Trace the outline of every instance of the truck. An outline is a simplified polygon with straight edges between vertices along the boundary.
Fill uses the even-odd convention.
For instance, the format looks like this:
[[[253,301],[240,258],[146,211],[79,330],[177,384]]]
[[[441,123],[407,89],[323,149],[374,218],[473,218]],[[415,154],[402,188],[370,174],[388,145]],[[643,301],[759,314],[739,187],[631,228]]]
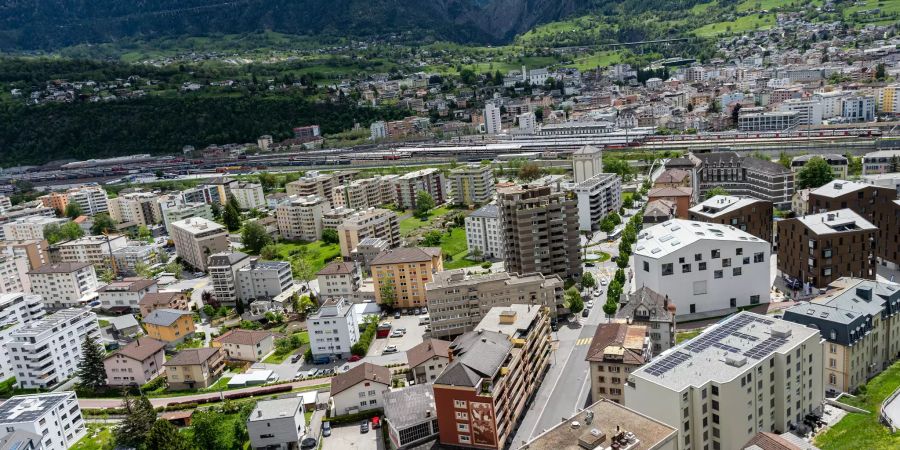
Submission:
[[[383,322],[377,327],[376,334],[376,338],[388,338],[391,332],[392,326],[390,322]]]

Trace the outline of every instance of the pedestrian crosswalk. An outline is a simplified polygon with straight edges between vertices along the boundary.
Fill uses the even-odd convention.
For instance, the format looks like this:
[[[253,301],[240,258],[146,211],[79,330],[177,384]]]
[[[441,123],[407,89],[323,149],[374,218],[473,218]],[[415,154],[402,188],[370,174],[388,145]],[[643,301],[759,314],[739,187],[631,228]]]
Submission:
[[[592,339],[593,338],[581,338],[576,341],[576,346],[589,345]]]

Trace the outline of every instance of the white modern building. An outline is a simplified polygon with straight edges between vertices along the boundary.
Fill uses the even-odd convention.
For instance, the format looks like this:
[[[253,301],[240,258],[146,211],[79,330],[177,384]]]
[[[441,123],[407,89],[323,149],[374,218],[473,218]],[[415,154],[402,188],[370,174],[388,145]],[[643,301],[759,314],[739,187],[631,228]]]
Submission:
[[[210,220],[195,217],[171,223],[170,230],[174,243],[177,255],[185,262],[198,270],[206,271],[208,259],[210,255],[228,250],[229,245],[226,228]]]
[[[740,307],[769,302],[771,281],[770,276],[770,243],[732,226],[676,219],[643,230],[639,235],[634,248],[634,286],[644,286],[656,292],[667,293],[680,318],[703,313],[719,313],[723,315]]]
[[[607,215],[618,210],[622,207],[622,197],[621,180],[618,175],[610,173],[600,173],[576,185],[573,190],[577,198],[579,225],[579,231],[597,231],[601,220]]]
[[[466,236],[469,255],[473,255],[473,251],[478,250],[481,254],[482,258],[488,259],[501,260],[505,259],[505,249],[503,229],[500,220],[500,213],[497,204],[488,204],[477,210],[465,218],[465,222]]]
[[[127,237],[124,235],[91,235],[58,244],[60,261],[73,263],[80,262],[84,262],[96,265],[110,267],[111,263],[114,259],[114,252],[127,247]]]
[[[118,273],[123,274],[134,275],[138,264],[143,264],[149,267],[159,263],[163,262],[161,255],[165,254],[165,251],[154,245],[128,245],[113,252],[113,257],[116,264],[116,269]]]
[[[493,135],[500,134],[502,130],[501,111],[499,107],[489,103],[485,107],[484,122],[485,120],[485,130],[486,134]]]
[[[314,357],[333,356],[339,358],[348,358],[351,354],[351,348],[359,339],[359,319],[354,312],[353,303],[342,297],[327,299],[317,312],[310,316],[307,320],[311,351]]]
[[[249,435],[251,448],[255,449],[278,450],[290,450],[299,448],[306,431],[306,424],[302,397],[298,397],[264,400],[259,401],[247,420],[247,431]]]
[[[528,112],[526,113],[520,114],[517,116],[518,124],[518,128],[519,132],[526,134],[534,134],[536,130],[536,118],[534,112]]]
[[[602,162],[602,152],[601,148],[589,145],[586,145],[577,150],[572,154],[575,183],[581,183],[601,173],[603,169]]]
[[[13,450],[68,450],[88,433],[75,392],[64,392],[14,396],[0,405],[0,441],[15,433],[27,433],[31,438],[33,447],[8,447]]]
[[[823,104],[817,99],[789,99],[778,105],[778,110],[782,112],[797,112],[797,125],[818,125],[822,124],[823,114]]]
[[[841,117],[849,121],[856,122],[870,122],[875,120],[876,102],[874,96],[854,96],[842,99],[842,104]]]
[[[210,276],[210,280],[213,290],[212,294],[216,301],[227,306],[234,306],[239,297],[238,271],[250,265],[251,259],[247,254],[240,252],[226,253],[228,252],[222,252],[210,256],[208,263],[208,271]]]
[[[46,306],[53,308],[64,308],[76,306],[84,303],[94,295],[99,286],[94,266],[89,263],[60,263],[56,264],[46,264],[27,273],[32,286],[32,293],[42,296]]]
[[[294,285],[290,263],[285,261],[258,261],[252,258],[250,263],[237,271],[238,299],[246,303],[255,300],[269,300],[291,289]]]
[[[100,331],[96,315],[87,308],[72,308],[62,310],[21,327],[11,334],[11,340],[6,344],[18,386],[24,388],[49,388],[65,381],[75,374],[78,363],[81,358],[82,344],[86,336],[90,335],[100,341]]]
[[[354,294],[360,287],[360,275],[358,266],[352,262],[334,261],[327,265],[317,273],[317,278],[319,289],[319,295],[325,298],[331,297],[350,296]]]
[[[740,312],[705,330],[696,338],[678,345],[660,355],[650,363],[628,374],[625,389],[625,406],[676,428],[679,433],[679,449],[739,449],[758,432],[788,433],[792,427],[801,425],[808,414],[821,415],[824,398],[823,381],[823,343],[817,329],[749,312]]]
[[[98,300],[100,301],[102,308],[109,310],[129,310],[133,312],[139,311],[139,302],[146,294],[159,292],[156,279],[145,279],[135,278],[115,281],[97,290]]]
[[[239,206],[243,210],[259,209],[266,206],[266,202],[262,186],[258,183],[252,183],[239,181],[232,184],[230,192],[234,197]]]
[[[53,225],[62,226],[70,220],[64,218],[60,218],[40,216],[30,216],[3,225],[3,232],[4,240],[40,240],[44,239],[44,231],[48,226]]]
[[[330,210],[329,202],[322,197],[314,195],[299,197],[291,197],[278,205],[275,212],[276,221],[280,235],[289,240],[315,241],[321,238],[323,227],[322,219],[324,212]]]
[[[12,333],[25,324],[41,319],[45,314],[44,307],[41,296],[21,293],[0,294],[0,381],[5,380],[15,375],[12,363],[9,357],[9,350],[5,344],[11,340]]]
[[[77,188],[69,189],[67,192],[68,202],[77,204],[84,215],[93,216],[100,213],[104,213],[109,211],[108,199],[105,191],[102,187],[95,185],[88,185]]]

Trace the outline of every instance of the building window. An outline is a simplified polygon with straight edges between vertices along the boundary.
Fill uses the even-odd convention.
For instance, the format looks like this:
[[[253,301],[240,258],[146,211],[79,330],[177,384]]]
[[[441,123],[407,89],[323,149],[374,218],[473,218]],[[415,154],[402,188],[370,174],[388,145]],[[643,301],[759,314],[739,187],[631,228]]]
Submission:
[[[672,275],[674,270],[673,268],[673,264],[671,263],[665,263],[667,264],[662,264],[662,276]]]
[[[705,271],[707,268],[707,263],[705,262],[701,262],[699,263],[698,264],[698,271]]]
[[[694,295],[703,295],[707,293],[707,282],[706,280],[702,280],[700,281],[695,281],[693,284],[693,289]]]
[[[722,261],[722,267],[725,268],[731,267],[731,259],[729,258],[723,258]]]
[[[457,423],[457,431],[462,432],[469,432],[469,424],[467,423]]]
[[[719,279],[723,278],[723,271],[721,270],[715,270],[714,273],[714,279]]]
[[[462,400],[454,400],[454,407],[456,408],[465,409],[467,406],[467,402]]]
[[[750,303],[754,305],[760,303],[760,296],[758,295],[752,295],[750,298]]]
[[[455,415],[457,420],[463,420],[467,421],[468,419],[468,414],[464,412],[456,412],[456,414]]]
[[[711,251],[711,258],[715,259],[720,258],[720,251],[719,249],[715,249]]]
[[[683,264],[682,267],[682,273],[690,273],[691,271],[691,265],[689,264]]]
[[[468,443],[470,442],[470,438],[469,435],[465,435],[461,434],[459,436],[459,442],[464,443]]]
[[[734,268],[733,269],[733,276],[741,276],[742,274],[742,268],[740,267],[736,267]]]
[[[760,252],[754,254],[753,260],[755,264],[756,263],[764,262],[764,253]]]
[[[643,261],[643,269],[645,272],[649,272],[650,270],[650,266],[648,261]]]

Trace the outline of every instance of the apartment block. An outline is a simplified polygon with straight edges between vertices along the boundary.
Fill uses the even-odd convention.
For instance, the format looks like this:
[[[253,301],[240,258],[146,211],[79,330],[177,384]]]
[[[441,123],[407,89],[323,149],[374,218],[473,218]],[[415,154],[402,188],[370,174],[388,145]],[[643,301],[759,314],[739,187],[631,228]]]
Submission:
[[[734,311],[738,308],[768,302],[770,298],[770,243],[731,226],[675,219],[643,230],[638,236],[634,249],[634,286],[644,286],[656,292],[666,292],[680,317],[703,313],[726,313]]]
[[[310,342],[310,347],[315,358],[326,357],[332,357],[336,359],[343,359],[351,357],[351,347],[360,340],[359,325],[362,319],[354,312],[353,303],[342,297],[335,297],[325,301],[319,309],[307,319]]]
[[[874,279],[876,274],[877,228],[851,209],[842,209],[829,212],[782,220],[777,224],[778,269],[782,274],[815,288],[823,288],[836,279],[847,276]]]
[[[208,267],[207,262],[210,255],[228,250],[229,246],[227,232],[224,227],[210,220],[199,218],[191,218],[171,223],[171,233],[177,254],[185,262],[198,270],[205,271]]]
[[[428,168],[412,172],[402,175],[396,179],[396,183],[398,195],[398,206],[405,209],[416,209],[416,199],[418,192],[423,191],[431,195],[436,205],[444,204],[447,200],[446,183],[443,173],[438,169],[432,168]]]
[[[165,254],[164,250],[154,245],[130,245],[113,251],[113,257],[115,261],[117,273],[135,276],[139,263],[150,267],[163,262],[161,255]]]
[[[650,361],[652,354],[652,348],[648,334],[648,328],[641,325],[630,325],[622,323],[607,323],[599,325],[592,339],[585,359],[590,367],[590,377],[592,398],[605,398],[620,404],[624,402],[623,388],[627,377],[630,372]]]
[[[602,173],[603,172],[602,159],[602,152],[601,148],[594,146],[586,145],[573,152],[572,155],[574,174],[574,179],[576,184],[582,183]]]
[[[213,221],[214,217],[212,211],[212,207],[207,203],[179,203],[175,201],[171,201],[166,203],[161,203],[161,208],[165,227],[170,236],[173,232],[171,225],[172,223],[194,218],[203,219]]]
[[[773,207],[771,202],[750,197],[741,197],[726,195],[716,195],[689,209],[689,220],[726,225],[739,229],[765,241],[770,242],[774,240],[773,227]]]
[[[820,158],[824,159],[831,169],[835,179],[846,179],[848,175],[848,161],[845,156],[837,154],[807,154],[797,156],[792,159],[790,164],[792,172],[796,173],[801,171],[810,160],[814,158]]]
[[[56,217],[57,211],[51,208],[42,206],[35,206],[37,203],[29,203],[25,204],[20,204],[6,210],[0,217],[0,225],[12,222],[16,220],[31,216],[42,216],[54,218]],[[1,225],[0,227],[0,239],[6,239]]]
[[[787,432],[794,426],[801,425],[808,414],[821,415],[824,392],[822,384],[823,348],[818,331],[802,325],[749,312],[740,312],[708,328],[695,338],[680,344],[628,375],[625,390],[625,406],[677,428],[679,449],[739,449],[759,431]]]
[[[883,150],[868,153],[862,156],[863,175],[883,174],[887,173],[900,172],[900,150]]]
[[[336,207],[323,212],[322,217],[322,229],[332,229],[336,230],[344,221],[352,216],[356,211],[355,209],[343,207]]]
[[[279,233],[286,239],[292,240],[315,241],[320,239],[323,231],[323,224],[322,220],[324,212],[330,210],[329,202],[323,197],[313,195],[302,197],[291,197],[277,206],[275,213]]]
[[[165,350],[165,343],[148,337],[141,337],[109,355],[104,360],[104,365],[107,377],[106,381],[109,386],[140,386],[164,374]]]
[[[19,292],[31,292],[31,286],[29,278],[27,274],[30,270],[27,258],[19,256],[0,254],[0,294]]]
[[[251,449],[284,450],[297,448],[304,437],[306,432],[306,421],[302,398],[298,397],[289,398],[262,400],[257,403],[247,420],[247,432],[249,436]]]
[[[31,441],[30,447],[22,447],[21,450],[35,449],[46,450],[67,450],[87,435],[87,430],[75,392],[61,392],[13,396],[0,406],[0,442],[16,435],[28,437],[22,441]],[[12,443],[11,450],[19,450],[18,444]]]
[[[492,200],[494,193],[494,177],[491,165],[479,165],[468,165],[451,171],[450,175],[451,189],[453,196],[453,202],[458,205],[471,207],[487,203]]]
[[[716,187],[722,187],[734,196],[747,196],[766,201],[772,202],[774,207],[785,209],[789,208],[794,191],[794,173],[780,164],[751,157],[745,157],[732,152],[714,152],[702,154],[689,154],[688,158],[693,162],[692,179],[695,202],[705,196],[708,191]]]
[[[441,249],[434,247],[410,247],[390,250],[379,255],[371,263],[372,276],[374,283],[375,297],[378,304],[392,303],[394,307],[403,308],[413,308],[426,306],[426,298],[425,294],[426,284],[432,281],[434,274],[443,270],[443,263]],[[386,299],[383,295],[388,288],[393,291],[394,299]]]
[[[356,264],[340,261],[332,261],[316,274],[319,288],[319,294],[322,298],[345,296],[349,296],[355,293],[360,287],[361,277],[358,268]]]
[[[55,246],[59,252],[60,262],[67,263],[71,263],[84,262],[99,266],[110,267],[114,260],[114,252],[127,247],[127,237],[124,235],[91,235],[77,239],[60,243]]]
[[[262,186],[258,183],[253,183],[240,181],[236,181],[230,188],[230,193],[235,199],[239,207],[243,210],[260,209],[266,207],[266,202]]]
[[[178,309],[186,311],[190,309],[188,305],[190,299],[184,292],[157,292],[145,294],[143,298],[139,301],[139,308],[142,316],[147,316],[153,311],[160,308],[167,309]]]
[[[893,270],[897,270],[900,265],[900,233],[895,231],[900,229],[900,200],[894,200],[885,208],[879,209],[876,213],[875,221],[878,225],[877,246],[877,256],[881,263]]]
[[[240,301],[247,303],[256,300],[269,300],[291,290],[294,285],[291,266],[289,262],[283,261],[260,261],[251,258],[250,264],[238,269],[237,274],[238,296]]]
[[[109,211],[108,199],[105,191],[102,187],[95,185],[87,185],[81,187],[69,189],[66,194],[68,198],[68,203],[72,203],[77,204],[84,215],[92,216]]]
[[[509,187],[498,190],[498,205],[505,239],[506,265],[507,271],[515,273],[541,273],[546,276],[559,275],[563,278],[573,278],[581,275],[582,270],[580,240],[578,225],[578,210],[576,201],[573,194],[552,191],[552,187],[531,187],[526,185]]]
[[[452,338],[474,329],[491,308],[508,306],[514,304],[538,305],[547,308],[550,315],[556,317],[567,312],[564,306],[564,284],[561,278],[555,275],[546,277],[538,273],[525,275],[505,272],[482,275],[468,275],[464,269],[455,269],[436,273],[432,281],[426,285],[426,292],[428,312],[431,320],[431,336],[443,339]]]
[[[335,187],[349,183],[356,177],[357,171],[339,171],[328,174],[322,174],[317,171],[308,171],[306,175],[295,181],[291,182],[286,185],[286,193],[290,196],[304,197],[314,195],[321,197],[329,202],[333,202],[332,195]]]
[[[14,366],[10,357],[10,352],[6,345],[11,339],[12,333],[25,324],[39,320],[45,316],[44,306],[41,296],[20,293],[0,293],[0,380],[6,380],[15,375]]]
[[[629,324],[641,325],[647,328],[652,348],[652,354],[656,355],[667,350],[675,345],[676,325],[676,306],[668,300],[668,295],[664,296],[644,286],[635,291],[623,295],[619,303],[619,308],[615,315],[616,320]]]
[[[198,348],[196,349],[186,349],[181,351],[164,363],[166,371],[167,384],[171,390],[203,389],[213,385],[220,377],[224,368],[224,352],[219,348]]]
[[[165,342],[172,345],[182,342],[187,338],[193,335],[195,331],[195,326],[191,311],[176,309],[157,308],[143,318],[143,324],[148,336],[157,340]]]
[[[579,230],[589,232],[598,230],[601,219],[612,212],[616,212],[622,207],[621,188],[621,178],[615,174],[600,173],[576,185],[573,190],[577,198],[577,205]]]
[[[377,238],[386,241],[391,249],[397,247],[401,244],[398,216],[394,212],[386,209],[370,208],[370,209],[356,213],[345,221],[337,228],[342,257],[350,257],[352,252],[363,239],[370,238]]]
[[[127,279],[114,281],[109,284],[104,286],[97,290],[98,298],[101,304],[102,308],[115,311],[124,311],[139,312],[139,301],[148,293],[154,293],[158,291],[157,281],[155,279],[125,278]]]
[[[48,208],[52,208],[54,211],[62,213],[64,212],[68,204],[68,195],[64,192],[50,192],[50,193],[43,195],[38,198],[42,205]]]
[[[7,344],[17,383],[21,388],[49,388],[57,385],[74,375],[81,357],[81,347],[86,336],[90,335],[99,341],[100,333],[96,315],[88,309],[71,308],[62,310],[21,327],[11,334],[11,339]]]
[[[776,112],[748,113],[739,115],[738,120],[738,130],[744,132],[769,131],[783,131],[795,127],[801,123],[801,113],[797,111],[780,111]]]
[[[99,285],[94,267],[89,263],[60,263],[56,264],[47,264],[36,269],[31,270],[28,274],[32,287],[32,293],[42,296],[46,306],[53,308],[65,308],[82,305],[87,301],[90,295],[95,293]]]
[[[66,218],[60,218],[41,216],[29,216],[3,225],[3,232],[4,240],[12,241],[25,240],[44,240],[44,230],[51,225],[61,226],[70,221]]]
[[[475,329],[455,338],[450,347],[450,363],[432,385],[437,413],[440,443],[444,445],[490,449],[503,449],[509,445],[513,430],[527,411],[530,402],[541,383],[550,363],[550,334],[549,315],[543,307],[516,304],[505,307],[492,308]]]
[[[35,269],[50,262],[48,244],[45,239],[35,240],[13,241],[8,240],[4,241],[0,241],[0,254],[3,254],[12,256],[25,258],[28,262],[30,269]]]
[[[223,197],[219,188],[220,186],[211,184],[206,184],[183,190],[180,194],[180,198],[183,203],[200,203],[224,205],[227,203],[227,197]],[[224,185],[221,186],[224,190]]]
[[[109,214],[112,219],[118,223],[133,224],[137,226],[147,226],[163,222],[163,217],[158,195],[147,192],[133,192],[119,195],[118,197],[109,200]]]
[[[251,259],[247,254],[240,252],[234,252],[232,253],[224,252],[211,255],[209,259],[208,271],[213,289],[212,293],[217,302],[224,305],[233,307],[239,299],[240,295],[238,276],[238,271],[250,265]]]
[[[891,188],[874,186],[870,184],[841,180],[834,180],[809,192],[808,207],[810,213],[820,213],[848,208],[861,216],[866,220],[878,226],[875,222],[876,213],[880,210],[889,209],[892,201],[897,199],[897,191]]]
[[[505,242],[502,223],[500,221],[500,212],[497,204],[487,204],[465,218],[466,239],[470,257],[474,257],[480,253],[481,258],[495,260],[505,260]]]
[[[388,204],[397,204],[397,183],[398,175],[387,175],[355,180],[344,185],[338,185],[333,188],[332,197],[335,207],[340,207],[352,209],[363,209],[382,206]]]

